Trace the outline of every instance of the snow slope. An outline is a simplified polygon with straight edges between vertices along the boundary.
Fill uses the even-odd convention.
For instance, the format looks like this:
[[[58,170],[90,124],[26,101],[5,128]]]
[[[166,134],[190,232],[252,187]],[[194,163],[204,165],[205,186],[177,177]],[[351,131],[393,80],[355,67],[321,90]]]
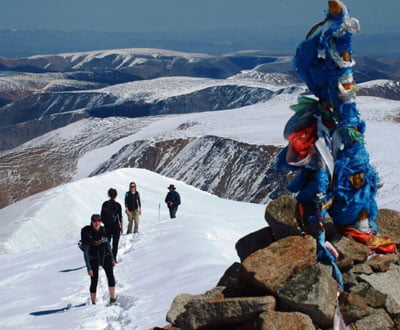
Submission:
[[[123,169],[70,183],[31,197],[0,210],[2,247],[0,258],[0,329],[147,329],[153,326],[165,324],[165,316],[174,297],[182,292],[200,293],[215,286],[225,269],[238,259],[234,247],[236,241],[241,237],[266,225],[263,219],[264,206],[224,200],[177,181],[140,169]],[[132,179],[136,182],[142,198],[143,212],[139,238],[124,234],[120,242],[119,262],[115,269],[120,306],[106,307],[108,299],[106,279],[102,271],[98,291],[99,302],[96,306],[89,305],[79,306],[87,303],[89,282],[81,252],[76,245],[82,227],[87,224],[92,213],[98,213],[109,187],[115,187],[120,195],[117,199],[122,203],[123,194]],[[175,220],[170,220],[163,200],[170,182],[176,186],[182,197],[182,205]],[[75,306],[64,312],[54,312],[70,305]]]

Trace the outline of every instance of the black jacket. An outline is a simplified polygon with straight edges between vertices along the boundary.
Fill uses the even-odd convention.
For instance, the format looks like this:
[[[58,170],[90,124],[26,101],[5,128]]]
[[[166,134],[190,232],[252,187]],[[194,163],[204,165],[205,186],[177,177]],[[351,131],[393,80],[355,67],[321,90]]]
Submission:
[[[86,266],[88,271],[92,269],[91,260],[96,259],[100,265],[103,265],[104,261],[106,257],[111,257],[111,260],[114,261],[114,259],[110,244],[109,244],[104,227],[102,227],[97,231],[90,225],[89,225],[82,228],[81,233],[82,248],[84,253],[84,258]]]
[[[129,211],[133,211],[141,207],[140,195],[138,191],[132,194],[131,191],[127,191],[125,195],[125,207],[128,208]]]
[[[122,214],[121,205],[117,202],[114,200],[110,199],[110,200],[104,202],[101,209],[101,215],[102,221],[106,229],[113,231],[116,230],[120,230],[122,223]]]
[[[181,201],[179,193],[174,190],[175,191],[169,192],[168,192],[165,199],[165,203],[167,203],[169,209],[170,208],[174,208],[180,205]],[[170,204],[171,202],[172,204],[172,205]]]

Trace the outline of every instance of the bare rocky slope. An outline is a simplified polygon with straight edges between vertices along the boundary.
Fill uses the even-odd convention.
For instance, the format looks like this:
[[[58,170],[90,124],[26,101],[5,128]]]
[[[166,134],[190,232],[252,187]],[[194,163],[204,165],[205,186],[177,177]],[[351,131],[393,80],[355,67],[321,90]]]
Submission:
[[[286,173],[282,173],[274,169],[275,156],[282,150],[277,146],[253,145],[215,136],[204,136],[199,138],[167,140],[157,142],[149,141],[137,141],[131,145],[127,145],[112,157],[91,175],[96,175],[123,167],[132,167],[145,168],[163,175],[183,181],[198,188],[224,198],[257,203],[264,203],[270,198],[274,198],[283,192],[290,179]]]

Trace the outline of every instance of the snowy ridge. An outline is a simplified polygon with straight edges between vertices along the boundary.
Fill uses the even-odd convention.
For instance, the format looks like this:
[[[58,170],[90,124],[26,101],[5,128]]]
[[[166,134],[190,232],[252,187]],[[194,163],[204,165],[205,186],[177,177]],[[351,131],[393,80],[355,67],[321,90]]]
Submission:
[[[146,329],[163,323],[173,298],[183,290],[190,293],[199,293],[215,284],[229,265],[238,259],[234,247],[235,242],[241,237],[266,225],[263,219],[264,206],[224,200],[174,180],[141,169],[123,169],[100,176],[86,179],[58,187],[26,200],[26,204],[18,203],[11,207],[0,210],[1,219],[29,204],[34,211],[29,218],[20,217],[21,228],[12,234],[6,244],[7,254],[0,255],[0,269],[2,276],[0,283],[0,327],[4,329],[41,329],[45,328],[70,329]],[[76,246],[81,227],[88,223],[90,214],[99,211],[101,204],[105,199],[107,189],[112,186],[118,190],[120,202],[130,180],[135,180],[141,193],[144,213],[141,217],[141,233],[138,240],[131,236],[122,236],[119,253],[120,262],[115,268],[119,306],[105,307],[108,298],[104,273],[101,273],[98,291],[98,306],[73,307],[65,312],[40,315],[40,312],[56,310],[71,305],[76,306],[87,302],[89,281],[83,261],[82,253]],[[176,186],[182,197],[182,204],[176,220],[169,220],[166,209],[162,202],[170,182]],[[34,239],[30,232],[35,226],[37,234]],[[46,282],[46,300],[43,299],[43,286]],[[7,292],[12,292],[13,299],[9,301]]]

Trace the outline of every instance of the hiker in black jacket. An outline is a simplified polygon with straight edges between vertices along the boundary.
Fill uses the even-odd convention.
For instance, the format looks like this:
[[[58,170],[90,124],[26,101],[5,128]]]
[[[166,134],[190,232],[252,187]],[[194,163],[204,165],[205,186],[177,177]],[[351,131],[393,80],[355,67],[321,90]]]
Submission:
[[[140,195],[136,188],[135,182],[131,182],[129,186],[129,191],[126,192],[125,197],[125,211],[128,217],[128,223],[127,234],[133,233],[132,232],[133,221],[134,223],[134,233],[139,233],[139,215],[141,215],[141,206]]]
[[[82,228],[81,233],[82,249],[84,253],[84,258],[88,273],[91,278],[90,291],[91,302],[96,305],[96,295],[99,271],[99,266],[102,266],[105,271],[107,277],[110,297],[110,304],[116,303],[115,280],[113,272],[113,267],[115,266],[115,262],[107,236],[104,227],[101,226],[101,216],[97,214],[93,214],[91,217],[91,224]]]
[[[166,196],[165,201],[169,210],[171,220],[172,218],[176,218],[176,214],[179,204],[180,206],[181,201],[179,193],[174,189],[176,189],[174,185],[172,185],[172,184],[168,187],[169,191]]]
[[[107,235],[112,246],[113,255],[115,261],[117,261],[118,243],[119,243],[120,235],[123,231],[123,226],[121,205],[117,202],[115,200],[117,196],[117,191],[111,187],[108,191],[109,200],[104,202],[101,209],[101,216]]]

